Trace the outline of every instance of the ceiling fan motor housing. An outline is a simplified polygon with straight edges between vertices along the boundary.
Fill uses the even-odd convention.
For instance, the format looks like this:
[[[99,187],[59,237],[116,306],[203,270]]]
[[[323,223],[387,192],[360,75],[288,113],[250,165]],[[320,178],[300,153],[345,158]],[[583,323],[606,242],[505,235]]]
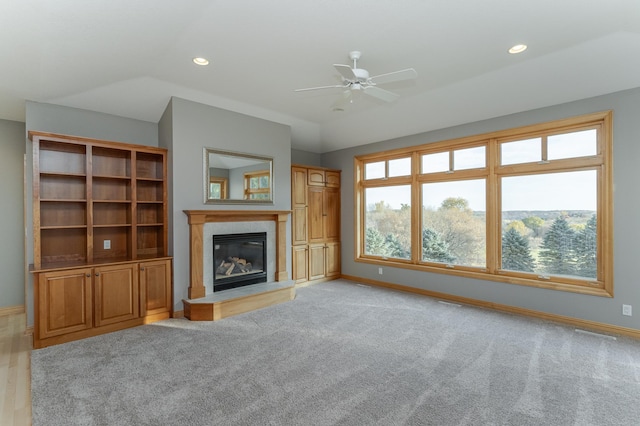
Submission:
[[[364,83],[365,82],[369,79],[369,74],[368,70],[355,68],[354,67],[353,72],[357,79],[357,81]]]

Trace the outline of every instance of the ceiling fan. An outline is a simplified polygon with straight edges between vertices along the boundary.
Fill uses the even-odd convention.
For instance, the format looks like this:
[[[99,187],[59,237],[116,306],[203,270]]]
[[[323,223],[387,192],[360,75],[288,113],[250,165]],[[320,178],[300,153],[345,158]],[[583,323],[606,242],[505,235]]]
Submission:
[[[355,93],[363,93],[386,102],[392,102],[398,99],[400,95],[378,87],[379,84],[394,82],[417,78],[417,72],[412,68],[392,72],[370,77],[368,71],[357,67],[357,62],[361,56],[361,51],[352,51],[348,54],[353,63],[353,67],[348,65],[334,64],[334,66],[340,74],[342,78],[342,84],[296,89],[297,92],[335,88],[340,88],[344,89],[341,97],[336,100],[332,106],[332,110],[342,110],[342,106],[348,103],[353,103],[353,98]]]

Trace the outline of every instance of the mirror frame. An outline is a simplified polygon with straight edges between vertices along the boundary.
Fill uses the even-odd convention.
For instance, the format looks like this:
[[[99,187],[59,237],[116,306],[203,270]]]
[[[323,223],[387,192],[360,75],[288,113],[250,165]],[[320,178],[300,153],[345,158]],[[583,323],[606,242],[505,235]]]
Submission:
[[[273,205],[274,201],[273,157],[262,156],[238,152],[226,151],[207,147],[203,147],[203,172],[204,180],[203,184],[204,204],[267,204]],[[254,199],[215,199],[210,197],[210,155],[222,155],[230,157],[236,157],[240,159],[261,161],[262,162],[268,163],[269,181],[270,185],[269,192],[269,199],[262,200]],[[229,192],[229,187],[226,191]]]

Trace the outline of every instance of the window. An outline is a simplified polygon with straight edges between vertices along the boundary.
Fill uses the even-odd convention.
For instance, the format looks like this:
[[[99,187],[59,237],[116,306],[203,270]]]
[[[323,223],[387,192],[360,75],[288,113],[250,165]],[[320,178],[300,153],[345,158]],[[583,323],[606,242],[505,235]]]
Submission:
[[[422,261],[470,266],[484,268],[486,264],[486,222],[485,193],[486,183],[485,179],[472,179],[474,180],[451,181],[426,183],[422,184]]]
[[[398,266],[483,279],[605,296],[612,295],[612,226],[611,112],[604,112],[488,134],[356,157],[356,206],[358,210],[357,261]]]
[[[209,198],[214,199],[227,199],[227,191],[228,179],[219,177],[210,177],[209,186]]]
[[[411,222],[410,218],[411,210],[411,185],[399,185],[370,188],[366,188],[364,195],[366,204],[365,241],[365,246],[364,250],[366,254],[380,256],[384,258],[392,257],[402,259],[411,259]],[[393,205],[384,200],[394,200]]]
[[[363,251],[367,255],[376,256],[384,259],[391,258],[402,261],[411,260],[411,217],[412,193],[411,189],[412,161],[412,156],[401,157],[369,162],[364,164],[364,181],[374,182],[363,191]]]
[[[269,171],[258,171],[254,172],[248,172],[244,174],[244,195],[245,199],[262,200],[266,200],[270,199],[270,184]]]

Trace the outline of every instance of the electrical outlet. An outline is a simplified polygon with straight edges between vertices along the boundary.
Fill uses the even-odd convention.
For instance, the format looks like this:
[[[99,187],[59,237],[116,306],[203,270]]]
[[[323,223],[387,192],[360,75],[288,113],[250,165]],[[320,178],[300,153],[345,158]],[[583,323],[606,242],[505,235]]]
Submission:
[[[104,240],[103,243],[103,249],[107,250],[111,249],[111,241],[109,240]]]
[[[622,307],[622,315],[628,316],[632,316],[632,306],[630,305],[623,304]]]
[[[383,275],[383,269],[381,266],[378,270],[379,275]]]

